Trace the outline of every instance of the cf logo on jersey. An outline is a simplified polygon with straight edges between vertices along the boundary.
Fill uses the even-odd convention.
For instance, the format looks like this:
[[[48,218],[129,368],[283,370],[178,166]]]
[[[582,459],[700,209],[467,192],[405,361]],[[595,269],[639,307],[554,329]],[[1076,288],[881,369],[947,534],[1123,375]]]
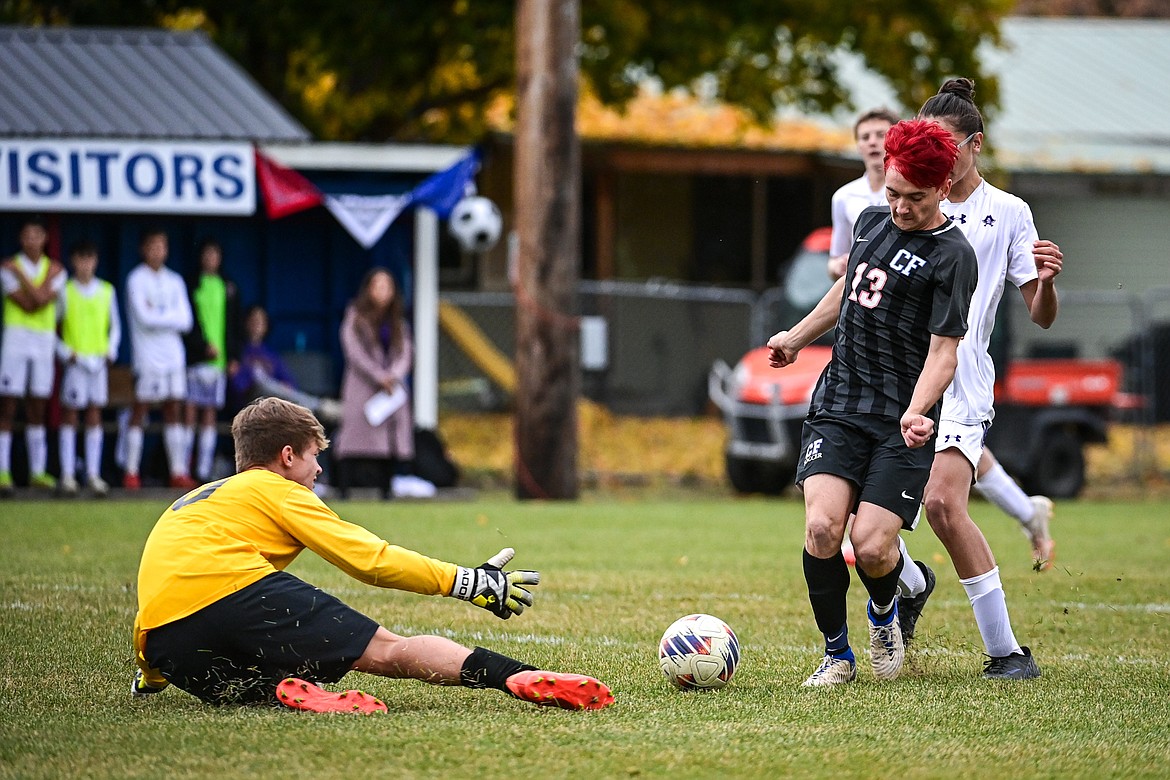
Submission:
[[[926,261],[902,248],[896,254],[890,263],[890,267],[905,276],[909,276],[915,269],[926,265]]]
[[[804,463],[807,464],[813,460],[818,459],[822,457],[821,448],[823,442],[823,438],[819,438],[808,445],[804,459]]]

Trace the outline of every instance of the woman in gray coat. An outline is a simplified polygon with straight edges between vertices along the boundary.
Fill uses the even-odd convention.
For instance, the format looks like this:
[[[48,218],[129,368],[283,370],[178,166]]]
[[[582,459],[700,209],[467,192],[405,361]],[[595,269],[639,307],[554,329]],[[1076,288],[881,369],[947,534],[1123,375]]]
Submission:
[[[340,330],[340,339],[345,362],[341,391],[342,412],[339,431],[333,448],[337,466],[337,482],[343,498],[347,496],[349,487],[358,482],[357,472],[364,470],[375,472],[383,498],[388,498],[395,464],[409,465],[414,456],[412,411],[406,379],[412,368],[413,346],[403,313],[403,306],[392,275],[385,268],[373,268],[364,278],[357,294],[346,310]],[[406,393],[406,401],[378,425],[371,425],[366,414],[366,403],[380,391],[393,395],[400,391]]]

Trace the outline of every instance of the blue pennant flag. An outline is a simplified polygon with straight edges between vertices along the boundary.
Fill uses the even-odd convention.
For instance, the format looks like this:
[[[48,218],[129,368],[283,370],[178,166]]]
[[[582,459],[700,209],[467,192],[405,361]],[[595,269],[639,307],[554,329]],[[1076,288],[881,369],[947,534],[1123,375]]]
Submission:
[[[447,219],[457,203],[465,197],[468,184],[479,170],[481,159],[481,151],[477,146],[466,156],[447,169],[434,174],[426,179],[410,192],[410,204],[415,205],[422,204],[434,210],[441,219]]]

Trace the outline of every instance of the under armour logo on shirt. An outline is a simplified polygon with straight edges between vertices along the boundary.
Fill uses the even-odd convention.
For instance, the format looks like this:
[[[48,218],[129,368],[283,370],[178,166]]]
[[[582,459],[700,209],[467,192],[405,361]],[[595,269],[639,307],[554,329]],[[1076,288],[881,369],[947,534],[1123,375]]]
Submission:
[[[964,214],[960,214],[956,216],[961,225],[966,223],[966,215]]]

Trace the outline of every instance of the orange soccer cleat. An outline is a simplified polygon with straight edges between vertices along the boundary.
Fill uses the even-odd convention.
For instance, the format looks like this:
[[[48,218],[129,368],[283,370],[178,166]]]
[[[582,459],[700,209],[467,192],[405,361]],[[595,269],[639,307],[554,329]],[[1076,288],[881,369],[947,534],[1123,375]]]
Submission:
[[[520,672],[512,675],[506,680],[507,689],[518,698],[542,706],[555,706],[566,709],[581,710],[598,710],[614,704],[615,700],[608,686],[589,676],[577,674],[567,674],[536,670]]]
[[[123,488],[127,490],[134,491],[141,489],[141,481],[138,474],[126,473],[123,477]]]
[[[349,690],[342,693],[330,692],[314,684],[298,678],[289,677],[279,683],[276,688],[276,697],[280,703],[291,708],[309,712],[326,713],[369,714],[388,712],[387,707],[381,700],[357,690]]]

